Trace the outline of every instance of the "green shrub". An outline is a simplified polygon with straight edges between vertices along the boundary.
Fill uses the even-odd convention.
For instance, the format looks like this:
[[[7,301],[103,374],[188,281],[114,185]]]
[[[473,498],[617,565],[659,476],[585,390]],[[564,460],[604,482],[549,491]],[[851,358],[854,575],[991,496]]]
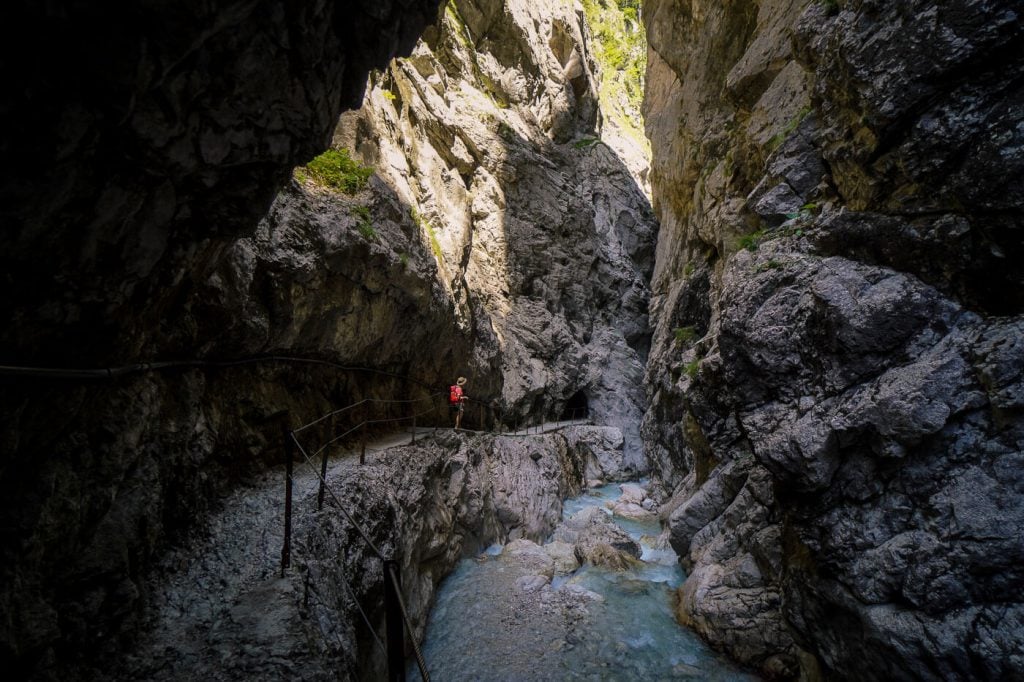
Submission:
[[[697,334],[696,329],[692,326],[685,326],[674,329],[674,334],[676,341],[683,343],[687,343],[695,339]]]
[[[748,250],[752,252],[757,250],[758,246],[764,239],[766,235],[766,231],[762,229],[752,233],[744,235],[739,238],[738,244],[739,248]]]
[[[357,220],[356,226],[361,235],[369,241],[374,241],[378,238],[378,234],[372,224],[372,219],[370,210],[368,206],[360,205],[351,208],[350,212]]]
[[[759,264],[756,270],[759,273],[764,272],[770,270],[780,269],[784,267],[784,263],[775,259],[771,259],[765,263]]]
[[[374,241],[378,238],[378,234],[371,224],[362,222],[357,225],[357,227],[360,233],[363,237],[369,241]]]
[[[692,379],[695,377],[699,369],[701,358],[698,358],[684,365],[683,371]]]
[[[825,9],[828,16],[832,16],[838,13],[839,9],[838,0],[818,0],[818,4],[822,5]]]
[[[518,135],[514,129],[504,121],[499,121],[498,126],[498,135],[506,141],[513,142],[518,139]]]
[[[349,194],[353,194],[364,188],[369,178],[375,172],[372,167],[363,166],[351,158],[347,150],[342,148],[328,150],[308,163],[301,171],[317,184]]]
[[[423,217],[415,207],[410,207],[410,214],[411,217],[418,227],[427,233],[431,248],[438,262],[443,262],[443,252],[433,227],[427,219]]]

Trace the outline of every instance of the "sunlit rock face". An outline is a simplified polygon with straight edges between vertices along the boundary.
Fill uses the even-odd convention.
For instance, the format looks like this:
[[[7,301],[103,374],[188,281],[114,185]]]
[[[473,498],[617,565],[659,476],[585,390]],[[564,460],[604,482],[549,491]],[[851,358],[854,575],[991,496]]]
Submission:
[[[822,675],[838,679],[1008,679],[1024,671],[1023,555],[1024,337],[1021,291],[1022,65],[1020,8],[1010,2],[781,2],[715,4],[653,0],[643,5],[650,44],[646,120],[654,151],[650,181],[660,225],[651,310],[655,330],[647,376],[652,404],[643,424],[645,443],[668,499],[663,511],[690,577],[680,592],[679,617],[732,654],[774,676]]]
[[[649,341],[647,302],[656,226],[641,184],[646,172],[645,150],[602,119],[598,93],[599,73],[582,14],[565,2],[452,2],[413,53],[374,78],[362,110],[344,115],[334,138],[376,169],[379,177],[418,225],[408,241],[376,240],[396,255],[422,253],[437,266],[432,280],[449,302],[460,332],[468,338],[471,352],[451,357],[450,371],[468,376],[473,396],[495,401],[506,421],[515,423],[529,414],[556,419],[586,405],[593,421],[623,429],[629,471],[645,470],[638,428],[644,409],[643,366]],[[617,151],[597,138],[613,140]]]

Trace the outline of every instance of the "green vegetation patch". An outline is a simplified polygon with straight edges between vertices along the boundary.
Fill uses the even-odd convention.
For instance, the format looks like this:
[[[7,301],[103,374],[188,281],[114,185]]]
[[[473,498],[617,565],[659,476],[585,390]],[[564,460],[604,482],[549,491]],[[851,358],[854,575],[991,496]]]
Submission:
[[[602,82],[600,92],[602,109],[621,123],[640,140],[645,141],[640,110],[643,97],[647,50],[645,31],[641,18],[641,0],[582,0],[588,26],[593,39],[594,54],[602,70]]]
[[[767,234],[766,230],[762,229],[752,233],[741,236],[738,241],[738,247],[752,252],[757,250],[761,242],[765,239]]]
[[[674,334],[676,341],[683,343],[688,343],[692,341],[696,338],[697,334],[695,327],[691,326],[685,326],[674,329]]]
[[[761,273],[769,270],[773,270],[780,269],[784,267],[784,263],[778,260],[771,259],[765,263],[759,264],[757,268],[756,267],[756,272]]]
[[[420,214],[416,207],[410,207],[410,214],[411,217],[418,227],[426,232],[430,243],[431,249],[439,263],[443,263],[443,252],[436,234],[435,230],[428,220]]]
[[[373,228],[371,213],[369,207],[362,205],[355,206],[350,209],[351,214],[357,219],[356,227],[362,236],[369,241],[375,241],[378,237],[378,232]]]
[[[789,120],[783,130],[773,136],[768,142],[768,147],[771,152],[777,149],[788,136],[793,132],[812,110],[810,107],[804,107],[792,118]]]
[[[342,148],[328,150],[308,163],[305,167],[296,169],[295,174],[297,178],[312,180],[319,185],[349,194],[354,194],[365,187],[369,178],[374,172],[373,167],[363,166],[358,162],[352,159],[347,149]]]
[[[817,4],[821,5],[825,8],[827,16],[832,16],[838,13],[839,9],[840,9],[839,5],[838,0],[817,0]]]

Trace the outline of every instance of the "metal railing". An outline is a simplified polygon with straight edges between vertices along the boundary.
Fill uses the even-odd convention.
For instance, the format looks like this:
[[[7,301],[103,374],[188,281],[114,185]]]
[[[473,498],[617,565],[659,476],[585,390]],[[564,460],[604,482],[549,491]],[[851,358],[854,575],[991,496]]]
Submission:
[[[290,564],[293,470],[294,455],[297,450],[318,478],[317,510],[323,509],[325,494],[329,494],[334,503],[343,514],[375,557],[381,561],[384,586],[385,632],[385,644],[381,642],[354,591],[349,587],[353,602],[387,660],[389,680],[404,680],[404,631],[408,631],[411,644],[422,678],[429,682],[429,675],[401,594],[401,568],[397,557],[386,557],[354,517],[326,484],[329,447],[348,438],[359,441],[360,464],[365,464],[367,433],[372,426],[412,422],[410,444],[415,443],[417,420],[437,410],[436,400],[443,393],[435,393],[417,399],[399,400],[365,399],[330,412],[292,430],[286,423],[284,435],[286,470],[285,493],[285,528],[281,559],[282,578]],[[428,402],[424,409],[411,409],[411,414],[397,417],[370,418],[369,407],[384,405],[402,405],[411,407]],[[337,417],[357,409],[363,409],[361,421],[335,434]],[[299,435],[318,426],[326,432],[315,449],[304,447]],[[319,467],[314,459],[321,455]]]
[[[330,447],[350,440],[359,442],[359,463],[365,464],[367,436],[370,429],[384,425],[411,422],[411,445],[416,442],[417,422],[428,415],[438,412],[438,403],[447,404],[446,391],[433,393],[417,399],[391,400],[367,398],[325,414],[293,430],[286,421],[282,432],[286,464],[284,538],[281,555],[282,578],[290,565],[293,485],[293,465],[296,450],[318,478],[317,510],[322,510],[327,493],[374,555],[382,562],[384,593],[386,645],[379,638],[348,579],[341,575],[351,598],[374,640],[386,656],[389,680],[404,680],[404,631],[408,632],[418,668],[425,682],[430,680],[401,591],[401,569],[397,556],[386,557],[326,483]],[[268,354],[223,360],[193,359],[145,362],[102,368],[64,368],[0,365],[0,377],[78,381],[115,380],[132,374],[180,369],[221,369],[264,363],[299,364],[324,366],[347,372],[365,372],[402,380],[405,384],[414,384],[432,391],[437,388],[403,375],[370,367],[350,366],[318,358]],[[552,423],[518,416],[511,421],[494,404],[467,398],[464,404],[463,422],[475,423],[479,432],[511,436],[539,435],[578,423],[590,416],[587,407],[568,410],[569,418]],[[404,405],[409,407],[410,414],[396,417],[371,417],[370,408],[382,406]],[[301,436],[319,427],[322,436],[316,446],[303,446]],[[362,409],[361,420],[339,431],[339,423],[349,412]],[[413,407],[425,403],[425,408],[417,410]],[[315,459],[319,454],[321,458],[318,467]]]
[[[410,445],[416,442],[417,420],[438,410],[437,399],[446,396],[447,391],[413,399],[404,400],[364,399],[332,411],[294,429],[285,424],[283,433],[286,469],[285,486],[285,528],[281,559],[282,578],[290,565],[293,469],[294,457],[296,450],[318,479],[317,509],[322,510],[326,492],[374,555],[381,561],[384,580],[385,644],[381,642],[353,590],[349,587],[353,602],[387,660],[389,680],[405,680],[404,630],[408,632],[417,665],[424,682],[430,680],[401,591],[401,568],[397,557],[386,557],[326,483],[330,447],[348,440],[358,442],[360,465],[365,464],[367,433],[371,426],[412,422]],[[520,423],[517,418],[509,427],[505,419],[497,418],[498,413],[493,404],[466,398],[464,404],[476,408],[477,424],[481,432],[510,436],[542,435],[579,422],[589,416],[589,408],[573,408],[561,414],[570,417],[556,422]],[[412,414],[396,417],[371,418],[369,411],[372,406],[408,405]],[[362,420],[338,433],[337,422],[340,416],[362,409]],[[319,427],[321,437],[316,446],[304,446],[299,436]],[[485,412],[490,412],[490,421],[496,428],[486,429]],[[431,404],[418,411],[412,407],[425,402]],[[321,458],[318,467],[316,458],[319,454]]]

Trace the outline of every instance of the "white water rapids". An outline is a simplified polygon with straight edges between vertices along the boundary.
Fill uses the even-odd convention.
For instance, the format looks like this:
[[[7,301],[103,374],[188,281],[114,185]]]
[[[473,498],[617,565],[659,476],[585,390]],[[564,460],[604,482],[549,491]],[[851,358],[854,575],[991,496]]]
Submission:
[[[445,681],[612,680],[661,680],[694,679],[729,682],[758,680],[709,648],[697,635],[679,625],[672,616],[675,591],[685,578],[671,547],[656,548],[661,530],[657,521],[642,523],[617,517],[613,519],[643,546],[642,560],[632,571],[612,571],[586,564],[569,575],[558,576],[539,589],[531,583],[530,570],[502,556],[502,546],[493,546],[478,558],[464,560],[440,587],[428,624],[423,651],[432,678]],[[563,519],[594,505],[603,509],[620,495],[619,484],[610,484],[565,502]],[[408,679],[421,680],[414,666],[410,667]]]

